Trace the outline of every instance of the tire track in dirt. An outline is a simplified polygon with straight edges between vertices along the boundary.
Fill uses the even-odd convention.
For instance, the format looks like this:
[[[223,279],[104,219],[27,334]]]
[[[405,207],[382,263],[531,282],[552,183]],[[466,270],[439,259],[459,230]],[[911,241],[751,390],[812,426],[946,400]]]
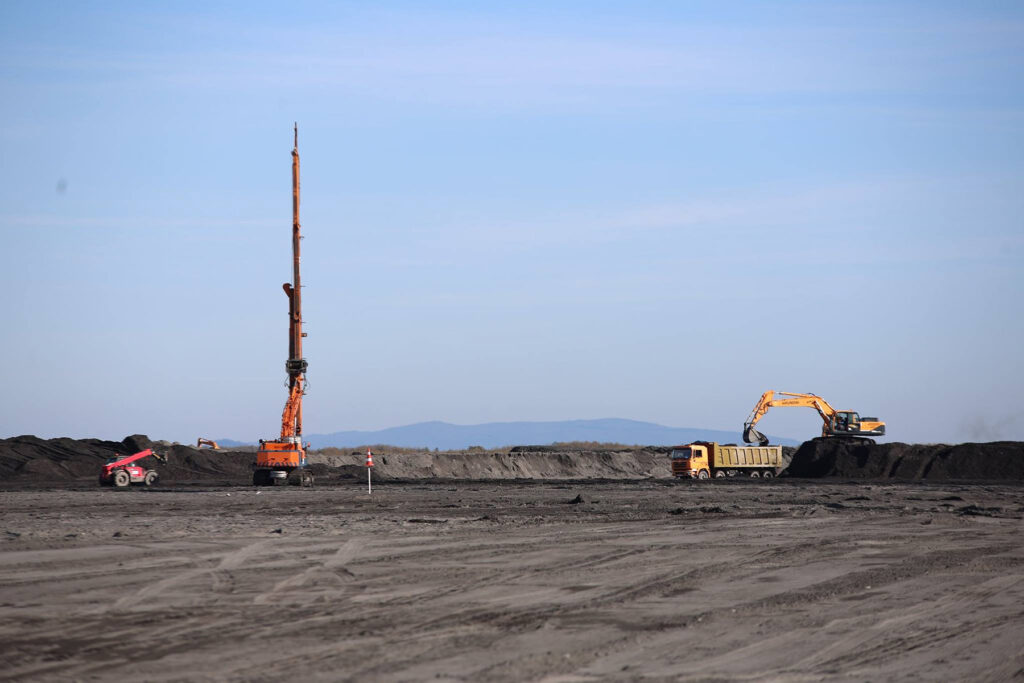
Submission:
[[[660,587],[702,571],[718,573],[736,569],[739,565],[734,560],[704,566],[700,569],[676,573],[667,577],[663,574],[608,594],[590,595],[578,605],[553,604],[517,607],[495,606],[475,606],[445,613],[433,619],[415,621],[396,631],[406,645],[416,642],[431,642],[471,629],[483,648],[490,637],[496,642],[515,633],[532,631],[542,624],[557,624],[556,628],[592,627],[599,622],[611,626],[614,632],[595,646],[605,650],[615,649],[615,643],[631,641],[637,631],[659,630],[666,625],[660,619],[656,626],[628,621],[614,615],[609,610],[642,595],[658,595]],[[577,569],[600,569],[628,558],[673,549],[671,544],[655,544],[588,555],[571,560],[515,573],[500,573],[480,578],[468,585],[463,582],[459,584],[470,590],[476,585],[509,584],[541,573],[545,575]],[[772,548],[754,554],[749,562],[760,563],[773,559],[778,560],[789,555],[807,553],[820,545],[807,543],[793,548]],[[561,543],[561,547],[573,548],[579,543],[580,548],[594,549],[593,541],[605,536],[605,532],[596,536],[587,533],[587,539],[574,539]],[[406,657],[392,664],[398,670],[421,663],[419,655]],[[442,657],[442,652],[430,651],[431,658]],[[685,617],[684,623],[692,622],[694,617]],[[423,608],[432,601],[425,598]],[[621,536],[622,526],[614,534]],[[493,666],[499,669],[505,665],[500,663]],[[600,591],[600,581],[594,585]]]
[[[768,549],[757,553],[744,562],[729,561],[710,565],[698,570],[690,570],[639,582],[628,588],[593,597],[581,606],[544,606],[522,609],[469,609],[434,620],[416,623],[416,631],[421,634],[430,634],[442,629],[457,630],[460,624],[472,624],[478,628],[485,626],[506,634],[515,632],[520,628],[532,628],[536,623],[553,621],[563,627],[577,623],[581,627],[604,623],[617,629],[621,633],[600,644],[600,649],[617,650],[616,642],[628,643],[633,641],[629,633],[638,631],[659,631],[675,627],[687,627],[699,622],[710,622],[716,612],[686,615],[670,619],[656,619],[640,623],[623,620],[607,611],[617,605],[632,602],[635,598],[663,593],[663,587],[684,579],[694,578],[703,571],[718,574],[728,583],[724,575],[749,574],[751,564],[761,564],[768,561],[785,566],[800,566],[801,559],[812,555],[821,544],[800,543],[794,546]],[[823,543],[836,549],[849,546],[852,539],[835,539]],[[594,565],[599,564],[585,559],[579,565]],[[603,609],[604,614],[594,613],[599,609]],[[806,590],[815,590],[813,585]]]
[[[223,572],[238,568],[255,556],[264,552],[271,541],[263,540],[243,546],[222,555],[218,564],[214,567],[200,567],[179,572],[167,578],[146,585],[131,594],[124,595],[108,607],[103,607],[100,611],[113,610],[125,610],[158,597],[169,589],[206,575],[210,575],[216,587],[224,583]]]
[[[529,567],[516,571],[511,571],[501,566],[485,569],[469,563],[475,558],[485,560],[493,564],[508,555],[520,560],[526,555],[550,550],[550,540],[540,540],[521,544],[517,543],[511,549],[508,542],[491,544],[484,547],[476,546],[471,554],[464,551],[459,555],[462,566],[461,572],[471,574],[467,579],[449,588],[426,589],[418,595],[403,595],[381,603],[385,605],[397,603],[408,604],[431,603],[453,595],[466,594],[474,590],[490,586],[497,582],[508,584],[527,579],[538,573],[549,574],[576,570],[608,563],[647,551],[647,549],[614,550],[598,556],[573,557],[553,564],[546,564],[540,567]],[[446,546],[415,554],[417,563],[424,566],[433,567],[430,561],[440,556],[444,562],[451,562],[451,550]],[[566,548],[576,545],[588,545],[601,538],[600,535],[587,534],[583,537],[564,541],[561,547]],[[450,545],[454,547],[463,541],[456,541]],[[471,576],[484,571],[483,575]]]
[[[950,641],[961,640],[972,635],[976,638],[994,628],[1007,625],[1007,616],[1002,616],[980,620],[966,620],[955,628],[950,623],[957,617],[965,617],[978,610],[978,605],[997,595],[1024,584],[1024,575],[993,578],[981,584],[969,587],[952,599],[942,598],[934,602],[922,602],[897,614],[885,617],[868,626],[860,625],[858,633],[795,663],[796,668],[818,670],[829,668],[840,668],[856,675],[859,669],[922,647],[938,647]],[[907,635],[900,635],[899,631],[913,625],[915,631]]]
[[[308,567],[276,583],[270,590],[255,597],[252,602],[258,606],[283,601],[282,593],[288,592],[289,602],[298,602],[298,596],[292,594],[298,589],[305,587],[311,580],[322,579],[339,587],[331,591],[317,591],[311,596],[315,599],[325,598],[328,594],[335,597],[345,592],[347,586],[355,576],[345,565],[353,561],[365,542],[359,538],[350,538],[333,554],[320,564]],[[301,597],[309,597],[308,593]]]

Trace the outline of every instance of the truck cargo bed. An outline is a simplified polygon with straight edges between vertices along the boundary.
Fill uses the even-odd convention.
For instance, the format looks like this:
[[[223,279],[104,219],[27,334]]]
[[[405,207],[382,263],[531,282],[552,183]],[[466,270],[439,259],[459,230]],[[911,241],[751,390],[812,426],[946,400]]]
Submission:
[[[782,467],[782,449],[781,445],[767,446],[728,446],[718,445],[713,450],[714,466],[718,468],[739,468],[750,467],[761,468],[765,467],[772,468]]]

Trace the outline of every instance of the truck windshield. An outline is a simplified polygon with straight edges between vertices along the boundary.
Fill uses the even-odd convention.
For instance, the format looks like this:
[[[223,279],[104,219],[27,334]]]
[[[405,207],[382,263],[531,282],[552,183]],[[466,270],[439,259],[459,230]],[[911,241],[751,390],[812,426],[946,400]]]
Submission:
[[[689,459],[691,455],[691,449],[688,448],[684,449],[675,449],[671,451],[670,456],[673,459]]]

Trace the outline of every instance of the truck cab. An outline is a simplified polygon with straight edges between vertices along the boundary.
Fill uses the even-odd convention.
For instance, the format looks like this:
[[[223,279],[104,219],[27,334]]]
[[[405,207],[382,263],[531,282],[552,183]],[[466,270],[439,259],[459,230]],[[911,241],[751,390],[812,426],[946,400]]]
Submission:
[[[678,446],[673,448],[670,453],[672,474],[676,477],[687,477],[701,479],[710,479],[710,469],[707,446],[698,444],[691,444],[686,446]]]

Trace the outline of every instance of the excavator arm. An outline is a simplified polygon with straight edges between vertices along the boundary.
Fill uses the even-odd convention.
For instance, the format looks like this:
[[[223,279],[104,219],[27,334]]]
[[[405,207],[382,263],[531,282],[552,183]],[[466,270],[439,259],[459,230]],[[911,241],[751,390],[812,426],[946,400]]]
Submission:
[[[769,439],[754,428],[770,408],[786,406],[793,407],[814,407],[823,419],[823,435],[827,436],[830,432],[830,425],[836,410],[821,397],[813,394],[802,394],[786,392],[777,392],[769,390],[762,395],[744,424],[743,440],[747,443],[752,443],[756,441],[762,446],[768,445]]]

